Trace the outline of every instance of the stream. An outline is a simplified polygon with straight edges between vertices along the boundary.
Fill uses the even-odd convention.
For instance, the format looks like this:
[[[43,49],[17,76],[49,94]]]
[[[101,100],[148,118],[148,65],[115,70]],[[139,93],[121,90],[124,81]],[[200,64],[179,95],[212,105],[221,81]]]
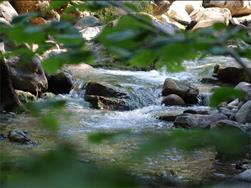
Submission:
[[[168,149],[163,152],[151,157],[147,157],[141,164],[137,164],[128,162],[132,156],[132,152],[136,150],[141,142],[146,139],[147,133],[158,133],[171,130],[173,126],[172,122],[161,121],[157,117],[163,114],[179,114],[188,109],[198,109],[205,110],[210,109],[206,104],[210,95],[210,90],[215,86],[208,84],[201,84],[200,79],[212,75],[213,68],[216,63],[226,63],[230,59],[223,57],[209,57],[202,60],[184,62],[185,71],[177,73],[167,73],[165,69],[148,71],[134,71],[112,70],[97,68],[83,69],[79,66],[68,67],[67,71],[71,73],[75,81],[75,88],[67,95],[57,95],[54,99],[62,99],[66,100],[66,116],[62,114],[59,118],[61,125],[59,136],[77,145],[81,157],[85,160],[100,163],[118,165],[126,163],[132,173],[149,179],[153,182],[157,181],[164,185],[173,181],[189,183],[195,182],[199,184],[219,175],[231,175],[237,173],[229,168],[225,169],[225,165],[217,166],[215,158],[216,152],[211,148],[207,148],[191,152],[185,152],[175,149]],[[15,115],[14,113],[1,117],[0,124],[1,129],[5,133],[14,128],[28,130],[30,138],[39,144],[32,146],[23,146],[5,141],[0,141],[1,151],[7,153],[14,158],[17,156],[24,156],[28,153],[41,152],[54,148],[55,143],[46,130],[42,129],[38,124],[36,119],[26,114]],[[82,87],[89,81],[93,81],[118,85],[122,88],[126,89],[132,96],[129,101],[130,111],[115,111],[95,109],[83,98],[85,91]],[[188,81],[196,85],[200,91],[200,101],[198,105],[182,107],[174,106],[165,106],[161,105],[161,91],[164,80],[169,77],[180,80]],[[114,140],[108,140],[99,144],[90,143],[87,138],[88,134],[98,132],[118,132],[120,131],[129,131],[128,135],[119,137]]]

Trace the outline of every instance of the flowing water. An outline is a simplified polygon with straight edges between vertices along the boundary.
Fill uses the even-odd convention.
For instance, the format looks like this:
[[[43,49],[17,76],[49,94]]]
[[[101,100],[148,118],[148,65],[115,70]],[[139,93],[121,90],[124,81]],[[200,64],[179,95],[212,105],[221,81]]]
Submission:
[[[60,116],[61,127],[59,133],[60,137],[64,138],[76,144],[83,159],[94,162],[118,165],[126,163],[133,173],[144,176],[157,177],[165,177],[171,175],[183,181],[188,182],[194,181],[199,182],[203,181],[217,171],[214,167],[215,152],[209,148],[193,152],[187,153],[174,149],[167,150],[153,157],[147,157],[146,160],[139,164],[129,162],[133,152],[138,148],[140,143],[146,139],[148,133],[157,133],[171,130],[173,126],[171,122],[166,122],[156,119],[160,114],[180,114],[186,109],[191,108],[204,110],[209,108],[202,102],[198,105],[186,107],[164,106],[161,105],[161,87],[167,77],[190,82],[196,85],[200,90],[200,96],[208,96],[213,85],[199,83],[201,78],[211,75],[215,63],[226,62],[226,58],[215,58],[211,57],[200,61],[192,61],[184,62],[185,71],[178,73],[168,73],[163,69],[159,71],[153,70],[148,72],[142,71],[128,71],[116,70],[96,69],[77,66],[68,68],[68,71],[72,74],[75,81],[75,86],[69,95],[58,95],[55,99],[65,99],[67,102],[66,108],[67,118]],[[17,128],[27,130],[31,139],[36,141],[38,144],[34,146],[22,146],[5,141],[0,141],[2,152],[6,152],[13,156],[36,152],[46,151],[54,146],[54,141],[45,130],[40,129],[36,119],[25,115],[13,115],[15,118],[5,116],[1,120],[2,131],[6,134],[10,130]],[[131,95],[129,102],[132,110],[128,111],[114,111],[93,109],[89,103],[84,100],[84,85],[89,81],[93,81],[111,84],[126,89]],[[116,139],[99,144],[90,143],[87,138],[89,133],[102,132],[118,132],[120,131],[126,131],[130,133],[126,136],[122,136]]]

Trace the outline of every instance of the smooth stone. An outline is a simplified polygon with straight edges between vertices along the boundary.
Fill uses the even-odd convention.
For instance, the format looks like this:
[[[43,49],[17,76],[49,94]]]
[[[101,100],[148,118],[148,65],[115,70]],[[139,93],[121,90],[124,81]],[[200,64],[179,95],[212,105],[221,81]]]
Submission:
[[[235,117],[238,122],[243,123],[251,123],[251,100],[247,101],[245,104],[244,103],[236,114]]]
[[[185,101],[179,96],[174,94],[173,94],[163,97],[162,104],[166,105],[167,106],[183,106],[185,105]]]
[[[172,94],[175,94],[179,96],[188,104],[194,104],[198,102],[198,98],[199,92],[198,88],[187,82],[181,81],[176,80],[171,78],[167,78],[164,83],[162,91],[162,95],[165,96]]]

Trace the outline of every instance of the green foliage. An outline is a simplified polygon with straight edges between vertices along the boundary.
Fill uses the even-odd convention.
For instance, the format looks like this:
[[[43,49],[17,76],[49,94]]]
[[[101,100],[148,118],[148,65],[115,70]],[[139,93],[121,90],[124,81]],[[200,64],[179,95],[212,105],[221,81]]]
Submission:
[[[245,93],[243,91],[231,88],[232,87],[221,87],[216,89],[215,89],[212,96],[210,100],[210,106],[215,107],[216,107],[223,102],[227,100],[232,100],[236,98],[243,99],[245,95]]]
[[[127,175],[123,169],[119,169],[108,167],[98,166],[86,163],[87,162],[76,161],[77,156],[76,154],[77,152],[73,149],[75,146],[63,143],[62,143],[54,150],[48,152],[41,156],[37,157],[30,157],[24,161],[16,164],[16,169],[9,172],[8,177],[10,183],[8,187],[28,188],[32,188],[34,187],[38,188],[51,187],[72,187],[76,188],[89,187],[96,187],[94,188],[103,187],[115,188],[120,187],[136,187],[136,182],[134,178]]]

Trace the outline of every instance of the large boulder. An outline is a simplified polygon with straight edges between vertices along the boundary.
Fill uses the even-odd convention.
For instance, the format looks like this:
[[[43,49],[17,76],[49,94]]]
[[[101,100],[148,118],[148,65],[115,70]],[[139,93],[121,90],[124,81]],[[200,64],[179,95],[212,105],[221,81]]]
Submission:
[[[199,92],[198,88],[197,88],[189,83],[188,82],[180,81],[171,78],[167,78],[164,83],[162,91],[162,95],[165,96],[172,94],[175,94],[179,96],[188,104],[193,104],[198,102],[198,98]]]
[[[251,100],[251,84],[246,82],[240,82],[239,84],[235,86],[235,90],[236,89],[243,91],[245,94],[245,100]]]
[[[20,90],[27,91],[37,96],[41,94],[43,92],[47,90],[48,86],[47,79],[43,70],[39,59],[38,58],[34,58],[32,59],[28,62],[23,60],[19,58],[13,58],[6,61],[10,68],[10,77],[12,81],[13,85],[15,89]]]
[[[16,107],[20,107],[21,105],[21,104],[16,94],[11,82],[9,74],[9,68],[7,64],[5,62],[1,61],[0,62],[0,100],[0,111],[6,110],[4,111],[10,111],[14,109]]]
[[[15,16],[19,16],[18,15],[16,11],[9,2],[10,1],[4,1],[0,3],[0,20],[2,20],[2,23],[10,24],[10,23]]]
[[[163,104],[167,106],[181,106],[185,105],[185,103],[183,99],[179,96],[174,94],[173,94],[163,97],[162,101],[162,105]]]
[[[66,73],[62,72],[60,72],[60,73],[52,75],[46,75],[48,82],[48,90],[46,91],[56,94],[68,94],[71,90],[73,86],[73,82],[70,75]]]
[[[237,66],[221,67],[220,65],[216,65],[214,68],[214,74],[213,76],[218,78],[220,80],[224,82],[230,83],[233,84],[238,84],[240,82],[251,82],[251,79],[245,69],[242,68]]]
[[[175,127],[188,128],[210,128],[210,124],[211,125],[216,122],[220,120],[228,119],[226,118],[228,117],[224,115],[219,113],[215,113],[213,114],[206,115],[198,114],[183,114],[179,116],[175,119],[174,124]]]
[[[247,101],[245,104],[244,103],[236,114],[235,117],[238,122],[243,123],[251,123],[251,100]]]

